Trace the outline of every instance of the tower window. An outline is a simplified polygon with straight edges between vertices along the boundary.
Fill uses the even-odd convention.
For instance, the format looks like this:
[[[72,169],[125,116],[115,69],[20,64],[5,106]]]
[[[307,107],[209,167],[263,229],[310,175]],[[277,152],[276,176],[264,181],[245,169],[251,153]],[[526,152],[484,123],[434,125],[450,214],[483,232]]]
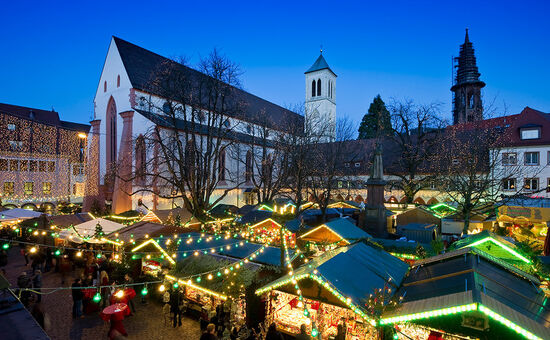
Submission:
[[[469,98],[469,108],[472,109],[474,108],[474,95],[471,95]]]
[[[104,92],[108,91],[107,90],[107,84],[105,80],[104,82]]]
[[[316,83],[314,79],[312,82],[312,97],[315,97],[316,93]]]
[[[321,96],[321,81],[322,80],[318,79],[317,84],[317,96]]]
[[[120,75],[118,75],[117,78],[117,87],[120,87]]]

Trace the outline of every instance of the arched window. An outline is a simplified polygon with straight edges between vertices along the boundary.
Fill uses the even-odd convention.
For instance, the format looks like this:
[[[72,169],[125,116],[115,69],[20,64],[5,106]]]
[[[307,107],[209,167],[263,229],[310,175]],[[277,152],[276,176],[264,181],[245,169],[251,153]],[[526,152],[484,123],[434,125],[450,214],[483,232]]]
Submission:
[[[332,98],[332,81],[329,81],[329,97]]]
[[[145,181],[146,169],[146,150],[145,139],[143,135],[140,135],[136,140],[135,152],[136,166],[136,177],[138,185],[144,185]]]
[[[220,152],[219,161],[219,181],[225,181],[226,179],[225,172],[226,174],[226,159],[225,150],[223,150]]]
[[[107,90],[107,83],[108,82],[104,81],[104,92],[108,91]]]
[[[315,97],[316,93],[316,83],[314,79],[312,82],[312,97]]]
[[[245,172],[245,180],[246,182],[250,182],[252,179],[253,170],[252,165],[252,152],[249,150],[246,155]]]
[[[117,156],[117,113],[116,104],[113,98],[111,97],[107,106],[106,119],[106,140],[107,154],[106,161],[107,169],[110,170],[112,169],[116,162]]]
[[[469,107],[470,109],[474,108],[474,95],[471,95],[469,99]]]
[[[117,88],[120,87],[120,75],[118,75],[117,78]]]
[[[321,96],[321,81],[322,80],[318,79],[317,84],[317,96]]]

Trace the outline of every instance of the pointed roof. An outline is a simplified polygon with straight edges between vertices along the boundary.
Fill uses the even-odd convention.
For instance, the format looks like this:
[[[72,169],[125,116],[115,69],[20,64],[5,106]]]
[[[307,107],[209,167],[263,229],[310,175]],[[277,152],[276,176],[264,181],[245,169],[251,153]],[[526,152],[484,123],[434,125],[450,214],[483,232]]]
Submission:
[[[314,63],[305,73],[306,74],[317,71],[325,69],[327,69],[331,72],[336,76],[338,76],[332,70],[329,66],[322,54],[322,52],[320,55]]]
[[[454,59],[458,62],[456,66],[457,68],[455,80],[455,85],[450,89],[453,91],[458,87],[462,85],[469,84],[476,84],[481,87],[485,87],[485,83],[479,79],[480,77],[476,61],[475,52],[472,44],[469,39],[468,29],[466,29],[465,38],[464,42],[460,48],[459,57]]]
[[[207,79],[207,75],[196,70],[159,55],[153,52],[114,36],[113,40],[117,48],[126,71],[133,88],[157,95],[164,98],[170,97],[171,93],[166,93],[160,88],[153,86],[155,79],[161,70],[171,67],[171,72],[177,72],[190,81],[198,83]],[[233,87],[232,98],[230,98],[244,108],[236,113],[232,113],[235,117],[244,121],[261,125],[265,125],[279,131],[284,124],[292,123],[302,126],[305,119],[300,115],[245,91],[239,88]]]

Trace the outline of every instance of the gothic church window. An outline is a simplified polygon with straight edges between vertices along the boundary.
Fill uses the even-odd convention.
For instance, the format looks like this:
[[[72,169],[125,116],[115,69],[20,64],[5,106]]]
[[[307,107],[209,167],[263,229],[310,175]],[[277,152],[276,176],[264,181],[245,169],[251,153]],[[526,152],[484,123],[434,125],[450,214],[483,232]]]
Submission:
[[[246,153],[245,172],[245,180],[246,182],[250,182],[252,178],[252,171],[253,173],[252,164],[252,153],[250,150]]]
[[[317,84],[317,96],[321,96],[321,81],[322,80],[318,79]]]
[[[118,75],[117,78],[117,88],[120,87],[120,75]]]
[[[315,97],[316,93],[316,83],[314,79],[312,82],[312,97]]]
[[[472,94],[469,99],[469,107],[470,109],[474,108],[474,97]]]

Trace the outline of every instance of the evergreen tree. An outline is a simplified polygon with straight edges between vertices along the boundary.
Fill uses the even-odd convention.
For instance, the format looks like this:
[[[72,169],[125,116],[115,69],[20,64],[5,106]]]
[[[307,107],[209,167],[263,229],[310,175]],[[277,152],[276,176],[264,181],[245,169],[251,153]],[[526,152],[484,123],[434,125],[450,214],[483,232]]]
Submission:
[[[369,107],[368,112],[363,118],[359,128],[359,134],[358,139],[364,139],[373,138],[379,136],[390,135],[392,131],[391,120],[389,111],[388,111],[384,102],[378,94],[373,100]]]

